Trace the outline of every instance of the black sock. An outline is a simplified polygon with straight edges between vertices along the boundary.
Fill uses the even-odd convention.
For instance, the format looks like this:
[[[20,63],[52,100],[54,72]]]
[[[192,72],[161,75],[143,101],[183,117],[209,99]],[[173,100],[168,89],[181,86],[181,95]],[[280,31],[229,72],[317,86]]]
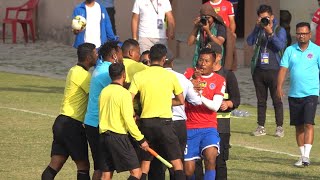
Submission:
[[[140,180],[134,176],[130,175],[128,179],[126,180]]]
[[[140,179],[141,180],[146,180],[147,178],[147,174],[143,173],[142,174],[142,175]]]
[[[183,170],[178,170],[174,171],[174,176],[175,180],[185,180],[186,178],[186,177]]]
[[[89,170],[78,170],[77,173],[77,180],[90,180]]]
[[[53,180],[58,172],[49,166],[47,166],[47,167],[43,172],[41,178],[43,180]]]

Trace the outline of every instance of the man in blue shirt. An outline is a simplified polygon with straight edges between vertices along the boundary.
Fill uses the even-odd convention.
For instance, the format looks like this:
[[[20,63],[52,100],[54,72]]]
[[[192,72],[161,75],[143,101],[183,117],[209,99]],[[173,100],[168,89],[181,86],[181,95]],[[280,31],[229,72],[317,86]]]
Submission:
[[[116,35],[115,37],[112,27],[108,14],[106,11],[106,9],[97,2],[94,0],[86,0],[76,6],[73,12],[72,17],[73,18],[78,15],[79,15],[85,18],[87,23],[85,29],[79,30],[73,30],[74,34],[76,35],[75,40],[73,47],[77,48],[79,45],[85,43],[83,42],[88,42],[96,45],[96,48],[98,48],[103,44],[108,41],[113,40],[117,40],[118,38]],[[99,27],[101,28],[96,28]]]
[[[98,126],[99,122],[99,107],[98,107],[100,92],[101,94],[102,89],[111,83],[111,79],[109,75],[109,66],[113,63],[118,62],[122,62],[122,50],[118,45],[118,41],[110,41],[101,46],[99,53],[103,60],[98,64],[92,74],[92,77],[90,83],[89,98],[88,103],[87,110],[84,121],[85,126],[85,130],[91,151],[92,156],[94,163],[94,173],[92,178],[93,180],[101,178],[101,172],[99,166],[99,152],[98,148],[99,140],[99,130]]]
[[[317,105],[317,101],[319,94],[319,80],[320,58],[320,47],[311,42],[310,23],[302,22],[296,25],[296,35],[297,43],[292,45],[286,49],[280,65],[281,67],[279,72],[277,94],[281,99],[284,95],[282,87],[288,68],[290,73],[290,87],[288,97],[290,113],[290,125],[294,125],[296,129],[296,140],[300,150],[301,156],[298,161],[293,165],[298,166],[306,166],[310,165],[310,161],[309,157],[313,142],[314,136],[314,121]]]
[[[286,32],[283,28],[279,26],[277,21],[274,17],[271,6],[265,5],[261,5],[257,11],[258,18],[256,24],[252,33],[248,36],[247,40],[247,44],[251,46],[255,45],[254,55],[251,62],[251,68],[252,76],[256,92],[257,102],[257,111],[258,117],[257,121],[258,125],[257,129],[253,133],[254,136],[259,136],[266,135],[265,125],[267,104],[268,90],[269,89],[273,104],[275,112],[275,116],[277,128],[276,127],[275,137],[284,137],[284,132],[282,127],[283,123],[283,104],[281,99],[276,96],[277,84],[277,77],[280,66],[280,53],[286,46]]]

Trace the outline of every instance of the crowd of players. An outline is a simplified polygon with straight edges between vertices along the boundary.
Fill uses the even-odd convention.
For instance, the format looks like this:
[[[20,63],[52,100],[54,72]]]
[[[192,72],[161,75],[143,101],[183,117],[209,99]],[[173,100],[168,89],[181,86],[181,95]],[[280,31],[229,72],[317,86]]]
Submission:
[[[53,139],[50,163],[42,175],[42,179],[53,179],[70,155],[77,166],[77,179],[90,179],[87,141],[90,147],[94,163],[94,173],[92,179],[111,179],[114,171],[121,172],[130,170],[130,179],[146,179],[150,168],[149,179],[158,179],[165,174],[161,163],[154,163],[150,166],[153,156],[146,150],[150,147],[158,152],[173,165],[169,175],[174,179],[195,178],[196,161],[204,159],[205,168],[204,179],[215,179],[216,158],[220,151],[217,115],[217,110],[228,110],[218,116],[229,118],[230,104],[227,99],[225,78],[215,72],[223,71],[223,75],[236,81],[233,72],[225,72],[220,64],[222,47],[212,42],[200,51],[198,63],[196,68],[190,68],[186,71],[185,76],[172,70],[174,60],[166,58],[167,48],[161,44],[154,45],[142,60],[150,59],[150,67],[140,62],[140,49],[137,40],[127,39],[120,48],[118,41],[111,41],[103,44],[99,51],[100,59],[94,45],[89,43],[82,44],[77,48],[78,60],[77,65],[71,68],[67,77],[64,95],[59,115],[53,124]],[[91,66],[96,66],[91,76],[88,71]]]

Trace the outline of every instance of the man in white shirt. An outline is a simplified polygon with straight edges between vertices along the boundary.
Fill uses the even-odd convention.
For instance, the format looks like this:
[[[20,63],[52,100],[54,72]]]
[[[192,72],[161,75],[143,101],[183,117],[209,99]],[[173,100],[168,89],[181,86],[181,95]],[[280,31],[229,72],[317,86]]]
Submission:
[[[131,23],[132,33],[132,38],[139,41],[140,47],[140,53],[150,49],[154,44],[163,44],[168,48],[167,38],[174,39],[175,20],[174,19],[170,2],[169,0],[135,0],[132,12],[133,12]],[[167,22],[168,23],[164,22],[166,17]]]

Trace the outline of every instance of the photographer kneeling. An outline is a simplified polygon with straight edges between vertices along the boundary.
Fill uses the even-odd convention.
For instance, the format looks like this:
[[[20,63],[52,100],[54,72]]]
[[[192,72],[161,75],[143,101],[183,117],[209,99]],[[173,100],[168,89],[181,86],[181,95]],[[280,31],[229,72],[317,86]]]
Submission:
[[[200,12],[200,16],[195,19],[194,22],[194,27],[191,33],[188,38],[188,45],[190,46],[196,43],[195,54],[194,52],[193,63],[193,67],[195,67],[196,66],[200,50],[203,48],[205,48],[209,41],[210,42],[214,42],[218,44],[223,47],[223,43],[225,42],[226,36],[226,28],[221,17],[217,15],[213,8],[208,4],[203,4],[201,7]]]
[[[258,116],[257,121],[258,125],[257,129],[253,132],[253,136],[259,136],[266,135],[266,130],[264,126],[265,124],[268,92],[266,91],[269,89],[273,104],[275,112],[276,126],[276,130],[274,135],[277,137],[284,137],[284,131],[282,127],[283,123],[283,104],[281,99],[276,95],[277,85],[277,78],[280,67],[280,62],[283,50],[286,46],[286,32],[284,28],[280,27],[277,21],[274,17],[271,7],[267,5],[262,5],[258,8],[257,13],[258,17],[253,32],[248,36],[247,40],[247,44],[251,46],[255,45],[254,54],[252,58],[251,65],[251,71],[256,92],[257,102],[257,112]]]

